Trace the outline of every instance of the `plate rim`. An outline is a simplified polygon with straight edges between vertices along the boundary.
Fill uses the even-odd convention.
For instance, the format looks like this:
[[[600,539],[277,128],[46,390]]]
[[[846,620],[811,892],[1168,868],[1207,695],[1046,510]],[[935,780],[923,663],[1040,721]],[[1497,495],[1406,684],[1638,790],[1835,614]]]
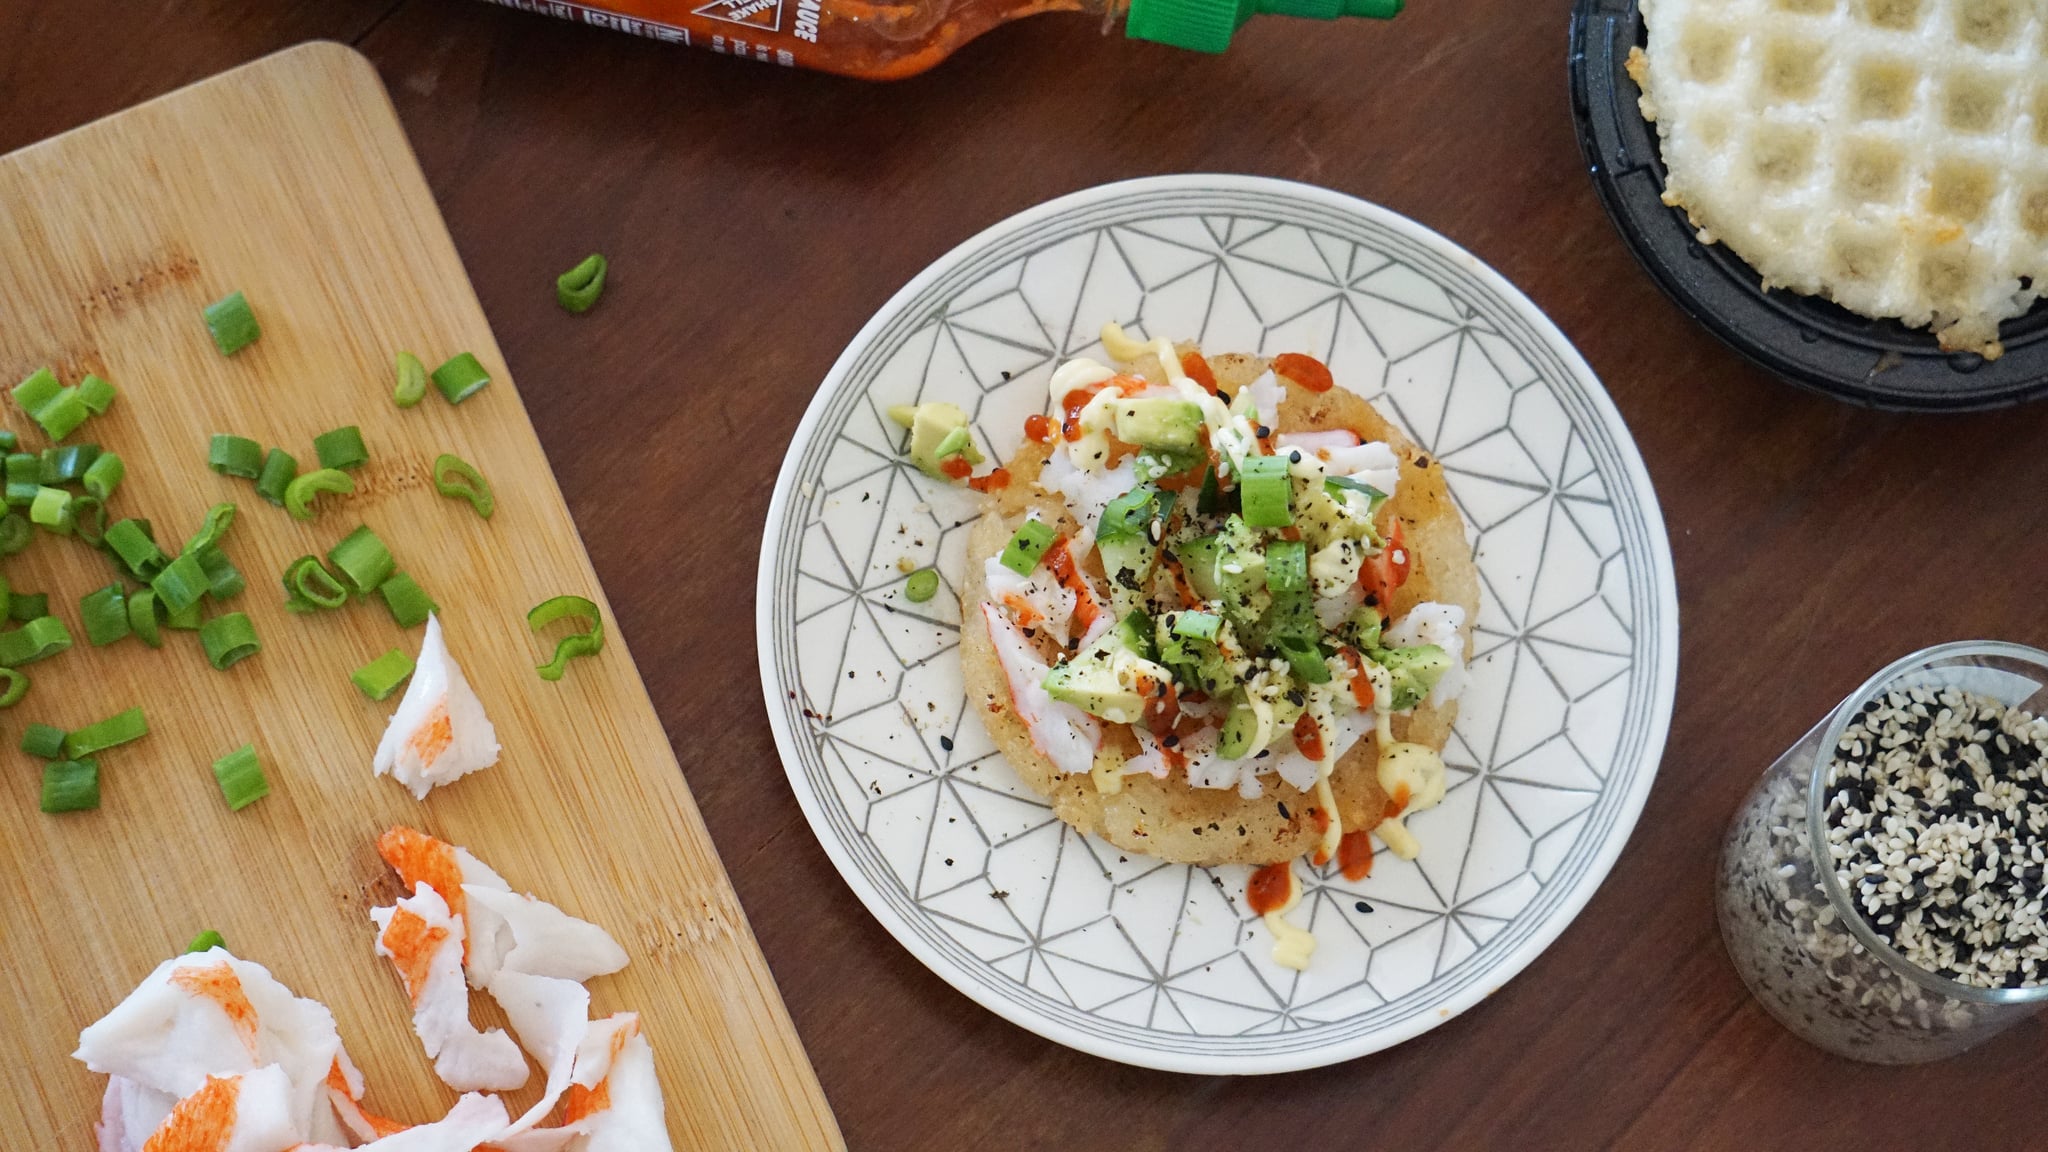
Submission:
[[[1405,1042],[1467,1011],[1526,969],[1574,921],[1608,877],[1641,816],[1661,762],[1676,698],[1678,623],[1675,571],[1661,508],[1639,448],[1604,385],[1555,322],[1496,270],[1450,239],[1390,209],[1331,189],[1263,176],[1193,173],[1138,178],[1085,187],[1033,205],[985,227],[932,260],[877,309],[835,358],[790,437],[764,520],[755,585],[756,645],[765,707],[781,764],[814,838],[872,917],[934,975],[995,1015],[1058,1044],[1118,1063],[1189,1074],[1252,1075],[1296,1071],[1347,1061]],[[1211,1054],[1148,1049],[1081,1032],[1019,1000],[997,996],[932,948],[873,887],[831,828],[820,799],[802,777],[796,735],[776,700],[787,689],[775,676],[773,624],[778,530],[791,512],[802,456],[863,351],[928,286],[979,250],[1041,225],[1067,211],[1155,193],[1219,191],[1309,203],[1386,228],[1453,261],[1523,319],[1580,385],[1590,408],[1613,436],[1615,453],[1640,505],[1658,610],[1658,649],[1641,769],[1609,834],[1593,853],[1580,879],[1522,942],[1435,1012],[1421,1012],[1382,1029],[1282,1053]]]

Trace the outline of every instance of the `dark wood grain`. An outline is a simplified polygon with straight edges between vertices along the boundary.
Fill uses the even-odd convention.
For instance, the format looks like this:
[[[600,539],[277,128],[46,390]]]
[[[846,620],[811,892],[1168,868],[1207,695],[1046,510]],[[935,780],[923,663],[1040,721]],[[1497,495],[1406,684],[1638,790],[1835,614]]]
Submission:
[[[1916,646],[1965,636],[2048,642],[2040,573],[2048,570],[2046,408],[1956,419],[1875,415],[1797,392],[1746,366],[1678,313],[1633,265],[1595,202],[1572,135],[1564,83],[1565,0],[1422,0],[1392,25],[1256,24],[1220,59],[1099,37],[1089,20],[1046,17],[998,30],[924,78],[887,87],[786,72],[457,0],[140,7],[108,0],[19,0],[0,12],[0,149],[17,146],[310,35],[356,40],[384,75],[484,302],[693,789],[854,1148],[1236,1149],[1274,1140],[1326,1148],[2038,1148],[2043,1027],[2037,1020],[1958,1060],[1913,1070],[1868,1068],[1822,1055],[1781,1031],[1751,1002],[1722,954],[1712,915],[1711,874],[1723,825],[1761,768],[1869,671]],[[1487,1003],[1399,1049],[1325,1070],[1251,1081],[1128,1070],[1051,1045],[986,1013],[926,971],[864,914],[813,841],[787,789],[761,708],[752,637],[755,548],[782,450],[819,378],[866,317],[924,264],[979,228],[1055,194],[1120,177],[1208,169],[1312,180],[1415,216],[1493,263],[1555,318],[1608,384],[1656,480],[1678,565],[1682,619],[1680,698],[1666,758],[1643,820],[1607,884],[1559,942]],[[572,320],[553,305],[552,276],[594,248],[612,256],[612,282],[598,311]]]

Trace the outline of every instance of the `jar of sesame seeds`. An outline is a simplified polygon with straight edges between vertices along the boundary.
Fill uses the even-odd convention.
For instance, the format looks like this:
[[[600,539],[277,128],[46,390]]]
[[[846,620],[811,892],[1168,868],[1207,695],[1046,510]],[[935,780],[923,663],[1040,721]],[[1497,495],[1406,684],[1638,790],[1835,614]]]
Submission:
[[[1863,1061],[1897,1064],[1941,1059],[1974,1046],[2048,1005],[2048,922],[2043,916],[2048,856],[2048,652],[2000,642],[1960,642],[1924,649],[1885,668],[1846,699],[1767,770],[1730,825],[1722,854],[1717,903],[1723,940],[1735,967],[1764,1008],[1794,1033],[1827,1051]]]

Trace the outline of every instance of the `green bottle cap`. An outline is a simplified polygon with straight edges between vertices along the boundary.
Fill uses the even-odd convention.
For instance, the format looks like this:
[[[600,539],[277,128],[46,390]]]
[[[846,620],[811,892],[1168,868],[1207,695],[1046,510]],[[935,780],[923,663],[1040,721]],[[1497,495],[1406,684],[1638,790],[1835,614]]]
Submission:
[[[1326,20],[1347,16],[1385,19],[1394,17],[1404,8],[1403,0],[1129,0],[1126,36],[1202,52],[1221,53],[1227,48],[1233,32],[1256,14],[1274,14]]]

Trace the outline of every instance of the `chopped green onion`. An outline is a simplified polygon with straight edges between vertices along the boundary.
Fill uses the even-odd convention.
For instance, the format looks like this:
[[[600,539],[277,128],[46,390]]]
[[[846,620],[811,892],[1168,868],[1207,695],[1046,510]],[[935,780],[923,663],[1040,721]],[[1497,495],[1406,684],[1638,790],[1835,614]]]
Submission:
[[[243,293],[236,291],[204,308],[205,322],[216,345],[222,355],[232,355],[260,338],[260,327]]]
[[[208,466],[217,473],[240,478],[253,479],[259,476],[262,467],[263,449],[255,440],[233,434],[214,434],[211,439],[208,457]]]
[[[252,745],[247,744],[214,762],[212,771],[231,810],[238,811],[269,794],[268,784]]]
[[[150,731],[143,708],[132,707],[106,719],[71,732],[64,738],[63,753],[65,757],[74,760],[139,739]]]
[[[8,483],[19,483],[40,484],[42,475],[42,461],[36,454],[15,452],[8,455],[5,465],[5,478]]]
[[[0,691],[0,709],[9,708],[20,702],[28,693],[30,686],[29,678],[18,670],[12,669],[0,668],[0,681],[5,683],[4,691]]]
[[[372,701],[382,701],[389,697],[415,670],[415,662],[404,651],[395,648],[353,672],[350,680]]]
[[[40,723],[31,723],[24,731],[20,743],[21,751],[45,760],[62,758],[64,741],[67,734],[63,729]]]
[[[80,496],[73,500],[70,507],[77,535],[81,541],[95,548],[102,546],[107,525],[107,514],[102,500],[92,496]]]
[[[97,765],[89,761],[54,761],[44,765],[39,809],[46,814],[97,809],[100,805],[99,773]]]
[[[212,506],[206,514],[201,530],[186,542],[184,551],[190,553],[221,543],[232,526],[237,514],[237,506],[231,502],[221,502]]]
[[[1331,681],[1331,674],[1322,653],[1311,643],[1298,645],[1292,642],[1282,641],[1276,645],[1282,656],[1288,661],[1294,674],[1309,684],[1322,684]]]
[[[47,448],[40,454],[38,480],[41,484],[54,486],[79,480],[102,453],[97,444],[80,444]]]
[[[459,404],[489,383],[490,378],[474,355],[468,352],[462,352],[451,358],[433,371],[432,378],[436,387],[451,404]]]
[[[252,624],[245,613],[235,612],[208,619],[199,628],[202,647],[209,661],[215,669],[223,671],[260,651],[261,646]]]
[[[10,506],[19,507],[31,507],[37,495],[41,490],[41,485],[34,482],[18,482],[10,481],[5,484],[5,503]]]
[[[1302,592],[1308,588],[1308,565],[1307,546],[1304,541],[1275,540],[1267,544],[1265,552],[1265,586],[1272,592]]]
[[[217,931],[209,929],[198,934],[185,949],[186,954],[207,952],[215,948],[225,948],[225,942],[223,936]]]
[[[163,622],[163,627],[178,630],[195,631],[201,627],[201,606],[197,601],[176,612],[166,612]]]
[[[51,369],[46,366],[34,371],[13,388],[12,395],[17,404],[32,417],[64,391],[62,386]]]
[[[1214,642],[1220,633],[1222,619],[1219,615],[1204,611],[1182,611],[1177,615],[1171,630],[1172,635],[1183,638]]]
[[[117,389],[107,381],[95,374],[88,373],[77,386],[77,391],[80,401],[96,415],[105,413],[118,395]]]
[[[1250,456],[1241,461],[1238,484],[1244,522],[1251,527],[1285,527],[1293,522],[1290,506],[1291,488],[1288,458],[1276,456]]]
[[[395,572],[395,563],[388,549],[377,535],[365,525],[359,527],[327,553],[328,564],[345,580],[347,585],[356,595],[366,596],[378,589]]]
[[[86,595],[80,602],[80,612],[85,632],[89,642],[94,647],[104,646],[129,636],[133,630],[128,617],[126,598],[121,584],[117,582]]]
[[[0,452],[13,453],[18,450],[18,437],[12,430],[0,429]]]
[[[1334,495],[1340,496],[1343,491],[1355,491],[1366,495],[1375,508],[1388,498],[1386,494],[1373,486],[1349,477],[1333,476],[1324,478],[1325,487]]]
[[[940,582],[938,573],[934,569],[926,568],[912,572],[905,582],[904,594],[906,599],[914,603],[923,603],[931,600],[937,592]]]
[[[400,572],[391,575],[378,586],[377,592],[383,599],[395,622],[404,630],[424,622],[438,607],[408,574]]]
[[[369,456],[358,426],[351,425],[330,430],[315,437],[314,445],[318,461],[322,469],[354,469],[368,462]]]
[[[247,586],[243,576],[217,545],[209,544],[201,547],[194,554],[207,577],[209,594],[217,601],[226,601],[241,593]]]
[[[109,498],[125,476],[125,463],[117,453],[105,452],[97,457],[86,470],[82,477],[83,487],[89,495],[103,501]]]
[[[354,481],[344,472],[333,469],[321,469],[295,477],[286,487],[284,497],[286,508],[293,517],[302,520],[311,519],[314,514],[312,503],[317,495],[326,493],[341,494],[353,493],[355,486]]]
[[[332,609],[342,607],[347,601],[348,591],[322,564],[318,556],[306,555],[294,561],[284,573],[283,580],[288,596],[287,608],[296,611],[310,611],[315,608]]]
[[[211,587],[211,580],[196,555],[188,552],[167,563],[149,583],[170,616],[175,618],[181,613],[196,606]]]
[[[162,642],[157,607],[157,599],[154,591],[147,587],[128,594],[127,600],[127,615],[131,631],[151,648],[161,648]]]
[[[46,404],[33,413],[35,419],[52,441],[61,441],[92,415],[92,411],[79,396],[77,388],[66,388]]]
[[[409,408],[418,404],[425,395],[427,376],[424,366],[417,356],[408,351],[399,351],[395,359],[395,374],[394,401],[398,407]]]
[[[280,448],[271,448],[265,458],[254,488],[260,497],[274,505],[285,506],[289,483],[297,476],[297,460]]]
[[[106,528],[104,535],[105,543],[121,560],[135,579],[146,581],[153,580],[170,560],[150,536],[147,522],[130,518],[118,521]]]
[[[72,646],[72,638],[61,619],[47,615],[28,621],[18,628],[0,633],[0,667],[18,667],[63,652]]]
[[[433,476],[436,489],[443,496],[467,500],[482,518],[489,519],[494,511],[494,498],[489,483],[473,466],[453,454],[443,453],[436,457],[433,467]],[[450,473],[454,473],[455,480],[448,479]]]
[[[32,529],[30,523],[25,518],[14,512],[9,512],[0,517],[0,556],[16,554],[26,547],[32,538]]]
[[[603,627],[601,615],[595,603],[581,596],[561,595],[546,600],[529,611],[527,618],[529,629],[537,634],[548,625],[560,620],[573,618],[587,622],[588,628],[583,632],[565,636],[558,641],[552,660],[536,669],[543,680],[556,681],[562,678],[568,661],[574,657],[597,654],[603,647]]]
[[[12,621],[25,623],[48,615],[48,595],[44,593],[26,593],[15,590],[10,594],[8,617]]]
[[[593,253],[556,279],[558,304],[572,314],[581,314],[594,305],[604,289],[609,261],[601,254]]]
[[[1021,576],[1029,576],[1055,538],[1055,533],[1050,525],[1034,516],[1023,522],[1000,554],[1000,564]]]
[[[30,519],[33,523],[61,535],[70,535],[73,529],[73,522],[71,506],[72,496],[68,491],[59,488],[39,487],[31,506]]]

